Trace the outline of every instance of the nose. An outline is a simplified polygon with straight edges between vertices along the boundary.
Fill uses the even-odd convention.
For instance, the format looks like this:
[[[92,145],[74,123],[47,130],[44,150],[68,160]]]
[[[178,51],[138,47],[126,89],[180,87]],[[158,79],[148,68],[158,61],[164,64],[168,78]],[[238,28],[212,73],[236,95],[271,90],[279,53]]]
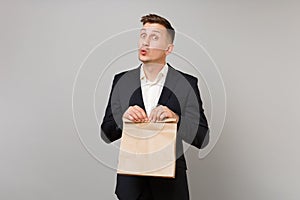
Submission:
[[[150,42],[150,40],[149,36],[147,37],[145,37],[142,41],[142,45],[145,46],[149,46]]]
[[[149,46],[149,43],[145,41],[143,41],[142,45],[143,43],[143,46]]]

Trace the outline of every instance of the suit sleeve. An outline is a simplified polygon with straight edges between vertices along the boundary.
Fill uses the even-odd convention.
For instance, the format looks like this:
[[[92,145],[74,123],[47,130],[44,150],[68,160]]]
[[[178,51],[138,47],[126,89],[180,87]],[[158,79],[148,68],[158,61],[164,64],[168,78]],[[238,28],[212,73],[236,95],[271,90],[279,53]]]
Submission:
[[[122,113],[120,104],[119,104],[117,99],[114,98],[114,101],[112,101],[112,96],[117,82],[121,76],[117,74],[114,78],[111,91],[110,94],[108,104],[105,111],[105,115],[102,122],[101,127],[101,137],[106,143],[110,143],[121,138],[122,132],[122,127],[116,122],[115,118],[119,118]],[[112,109],[112,105],[113,107],[115,109]]]
[[[209,129],[206,117],[204,111],[200,94],[198,87],[198,79],[193,77],[192,79],[189,79],[189,83],[191,84],[192,88],[187,97],[187,100],[185,105],[183,111],[179,117],[178,129],[179,131],[178,133],[183,140],[188,143],[200,149],[205,147],[207,145],[209,138]]]

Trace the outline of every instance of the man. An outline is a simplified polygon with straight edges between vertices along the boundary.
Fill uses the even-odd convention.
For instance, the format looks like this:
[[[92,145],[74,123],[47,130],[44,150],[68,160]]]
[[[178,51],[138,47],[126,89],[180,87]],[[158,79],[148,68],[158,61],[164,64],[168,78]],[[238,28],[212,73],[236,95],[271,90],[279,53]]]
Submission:
[[[143,63],[138,68],[115,75],[109,101],[101,127],[102,130],[101,135],[103,140],[109,143],[119,139],[122,135],[122,123],[124,119],[136,122],[154,122],[168,118],[175,118],[177,125],[176,152],[176,161],[175,178],[168,178],[145,176],[117,175],[116,195],[122,200],[189,200],[189,195],[186,172],[186,164],[182,141],[202,149],[204,140],[208,134],[208,125],[204,112],[197,83],[197,78],[174,69],[166,62],[166,58],[172,51],[175,32],[169,21],[164,18],[154,14],[149,14],[141,18],[143,26],[140,32],[138,59]]]

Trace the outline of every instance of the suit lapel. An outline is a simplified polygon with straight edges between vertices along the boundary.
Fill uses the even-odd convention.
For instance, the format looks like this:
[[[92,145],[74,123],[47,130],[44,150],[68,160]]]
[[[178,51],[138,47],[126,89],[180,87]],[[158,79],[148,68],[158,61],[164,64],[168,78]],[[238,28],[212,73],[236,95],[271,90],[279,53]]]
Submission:
[[[130,101],[129,105],[131,106],[138,105],[140,107],[145,110],[144,102],[143,100],[141,87],[140,87],[136,89],[133,94],[130,100]]]
[[[134,83],[139,86],[138,87],[133,93],[129,101],[129,106],[132,106],[137,105],[143,109],[145,110],[144,102],[143,100],[141,87],[140,76],[140,72],[141,64],[140,66],[132,71],[132,78],[134,79]]]
[[[168,64],[169,67],[168,72],[163,89],[160,97],[158,103],[160,105],[167,105],[168,101],[169,100],[171,95],[174,90],[175,87],[178,79],[178,76],[175,69],[171,66]]]
[[[169,99],[171,94],[172,94],[170,90],[169,90],[164,86],[160,97],[158,103],[160,105],[166,105]]]

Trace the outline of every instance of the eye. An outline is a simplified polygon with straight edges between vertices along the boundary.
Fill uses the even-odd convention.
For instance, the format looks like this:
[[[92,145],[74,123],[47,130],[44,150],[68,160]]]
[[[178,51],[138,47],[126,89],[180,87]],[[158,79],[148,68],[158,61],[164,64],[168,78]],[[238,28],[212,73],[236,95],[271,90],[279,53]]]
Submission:
[[[146,33],[141,33],[140,36],[140,38],[145,39],[146,37]]]
[[[155,35],[154,36],[153,34],[152,39],[156,41],[159,39],[159,36]]]

